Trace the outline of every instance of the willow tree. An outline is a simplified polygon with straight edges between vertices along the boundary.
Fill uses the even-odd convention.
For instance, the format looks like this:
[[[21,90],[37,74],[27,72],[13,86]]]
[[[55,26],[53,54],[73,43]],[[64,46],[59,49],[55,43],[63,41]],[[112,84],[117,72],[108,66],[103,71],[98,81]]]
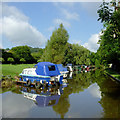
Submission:
[[[63,24],[60,24],[59,28],[54,31],[53,32],[51,38],[50,36],[50,40],[48,40],[47,45],[46,45],[44,53],[42,57],[41,61],[47,61],[59,64],[63,62],[65,52],[68,39],[69,39],[69,37],[68,33],[64,27]]]

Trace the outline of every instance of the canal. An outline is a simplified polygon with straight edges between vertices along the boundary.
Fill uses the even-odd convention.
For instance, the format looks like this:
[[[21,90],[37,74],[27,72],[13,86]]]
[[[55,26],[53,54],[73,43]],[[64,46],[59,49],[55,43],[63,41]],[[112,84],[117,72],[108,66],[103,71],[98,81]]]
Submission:
[[[46,88],[42,88],[38,90],[37,90],[33,87],[30,88],[23,85],[8,85],[8,87],[4,87],[2,90],[2,94],[0,94],[1,97],[2,95],[2,117],[5,118],[120,118],[120,83],[114,81],[109,77],[102,72],[104,71],[97,70],[95,71],[79,73],[75,72],[67,79],[63,81],[65,81],[63,85],[63,86],[58,87]]]

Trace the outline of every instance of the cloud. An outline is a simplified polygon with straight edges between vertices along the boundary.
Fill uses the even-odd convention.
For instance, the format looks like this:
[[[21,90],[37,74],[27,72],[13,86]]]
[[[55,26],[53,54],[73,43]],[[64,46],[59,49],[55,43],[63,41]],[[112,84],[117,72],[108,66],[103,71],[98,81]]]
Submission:
[[[72,25],[70,23],[64,20],[60,19],[56,19],[53,21],[55,25],[58,25],[62,23],[64,26],[64,27],[68,28]]]
[[[46,30],[50,32],[51,32],[55,30],[55,28],[56,28],[62,23],[63,24],[65,28],[70,28],[71,26],[71,24],[67,21],[60,19],[54,19],[53,22],[53,26],[51,26]]]
[[[97,52],[98,47],[99,49],[99,44],[96,43],[98,42],[100,33],[99,34],[95,34],[91,35],[91,36],[88,41],[89,42],[84,43],[84,45],[83,46],[93,52]]]
[[[29,112],[35,105],[33,102],[33,101],[28,100],[25,98],[20,94],[14,94],[11,92],[9,92],[7,93],[2,96],[4,98],[1,98],[5,101],[2,101],[2,107],[3,105],[2,110],[2,116],[5,118],[27,118],[29,116]],[[10,99],[7,99],[8,98]]]
[[[15,7],[6,5],[5,4],[1,7],[3,7],[3,18],[0,19],[0,26],[2,21],[2,34],[5,35],[5,36],[9,41],[15,45],[27,45],[33,47],[43,47],[45,45],[46,39],[42,33],[38,31],[35,27],[30,24],[28,20],[30,19],[26,16]]]
[[[77,44],[81,45],[81,40],[77,40],[73,39],[75,40],[70,40],[68,41],[72,44]]]
[[[81,7],[83,7],[88,13],[89,14],[93,16],[94,17],[98,17],[97,10],[99,9],[99,5],[100,7],[102,0],[101,2],[99,1],[97,2],[82,2],[80,3]]]
[[[100,88],[96,83],[92,85],[88,88],[89,90],[89,91],[93,97],[100,98],[101,98],[101,93]]]
[[[2,7],[2,14],[4,18],[4,16],[7,17],[13,17],[19,20],[26,21],[28,21],[30,19],[26,16],[19,10],[15,7],[13,6],[9,6],[5,4],[3,4]]]
[[[74,8],[75,6],[74,7],[75,3],[73,2],[53,2],[53,5],[57,7],[60,11],[61,14],[65,19],[70,20],[79,20],[79,14],[78,14],[75,12],[70,12],[70,9]],[[68,7],[69,11],[67,9]]]
[[[79,15],[75,12],[71,13],[66,10],[67,9],[63,9],[61,10],[66,19],[71,20],[79,20]]]

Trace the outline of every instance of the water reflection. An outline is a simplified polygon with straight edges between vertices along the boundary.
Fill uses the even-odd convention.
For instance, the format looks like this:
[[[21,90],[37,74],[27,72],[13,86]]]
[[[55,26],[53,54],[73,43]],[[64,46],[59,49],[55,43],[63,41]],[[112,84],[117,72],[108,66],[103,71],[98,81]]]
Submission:
[[[50,87],[42,89],[36,89],[25,87],[20,86],[21,90],[22,93],[25,98],[29,99],[34,101],[37,106],[42,107],[48,106],[52,106],[57,104],[62,93],[63,93],[63,88],[66,86],[54,87]]]
[[[9,93],[5,91],[12,91],[12,93],[21,94],[21,98],[19,95],[18,99],[23,99],[22,102],[27,102],[31,101],[33,103],[31,105],[29,104],[31,107],[26,107],[30,110],[26,113],[22,113],[21,111],[17,110],[16,116],[21,117],[17,114],[20,113],[25,117],[36,117],[41,118],[39,117],[59,118],[57,117],[64,118],[120,118],[120,83],[118,83],[112,80],[100,70],[96,70],[96,71],[77,73],[72,73],[72,76],[67,79],[64,83],[67,82],[67,86],[65,83],[66,86],[61,86],[57,88],[55,87],[51,87],[39,89],[35,89],[34,87],[31,88],[23,86],[17,85],[17,86],[12,84],[12,86],[5,88],[3,88],[4,95],[8,94],[8,97],[3,97],[3,108],[3,115],[6,116],[14,116],[13,114],[9,115],[6,105],[4,100],[8,98],[9,98]],[[13,105],[15,107],[13,103],[11,103],[11,110]],[[14,98],[15,95],[10,96]],[[16,102],[16,104],[20,104],[18,103]],[[27,114],[27,116],[25,115],[23,114]]]

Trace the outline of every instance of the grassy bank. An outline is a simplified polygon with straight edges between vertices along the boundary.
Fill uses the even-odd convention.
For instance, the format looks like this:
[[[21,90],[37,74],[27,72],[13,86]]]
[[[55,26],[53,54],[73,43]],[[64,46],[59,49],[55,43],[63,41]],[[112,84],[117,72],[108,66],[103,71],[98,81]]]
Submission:
[[[30,68],[34,66],[36,64],[19,64],[15,65],[9,64],[2,64],[4,65],[0,65],[0,70],[2,68],[1,72],[2,70],[2,75],[6,76],[7,75],[11,75],[11,77],[17,76],[21,73],[24,68]]]
[[[117,72],[112,69],[109,68],[108,67],[105,71],[112,76],[120,80],[120,73]]]

